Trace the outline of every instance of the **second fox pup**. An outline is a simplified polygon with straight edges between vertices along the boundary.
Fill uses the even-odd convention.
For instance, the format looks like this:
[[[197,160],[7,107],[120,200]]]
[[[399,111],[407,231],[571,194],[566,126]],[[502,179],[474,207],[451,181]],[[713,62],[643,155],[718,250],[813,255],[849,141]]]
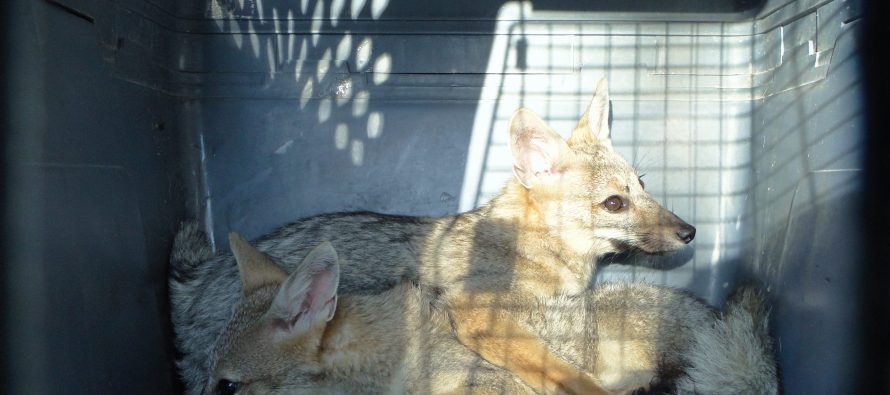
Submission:
[[[442,394],[517,394],[534,392],[507,372],[489,365],[457,341],[444,315],[430,308],[431,296],[412,283],[402,283],[376,295],[338,294],[339,265],[336,251],[327,243],[317,246],[290,275],[237,234],[231,234],[231,245],[241,274],[243,294],[231,320],[213,350],[218,359],[208,378],[208,395],[262,394],[387,393]],[[523,305],[506,306],[522,324],[541,337],[553,351],[585,371],[607,390],[623,394],[653,383],[669,393],[776,394],[777,388],[776,371],[766,330],[766,312],[759,294],[752,289],[739,290],[721,314],[681,291],[642,284],[605,284],[577,296],[536,298]],[[193,229],[186,229],[177,240],[178,247],[188,249],[202,242]]]
[[[439,306],[448,314],[460,341],[492,364],[506,368],[536,390],[544,392],[603,393],[602,389],[586,374],[569,365],[518,324],[513,315],[499,306],[524,303],[533,297],[580,293],[587,287],[601,255],[633,249],[659,255],[675,251],[693,240],[696,229],[652,200],[635,170],[611,148],[609,120],[610,106],[607,83],[602,79],[590,104],[567,141],[555,132],[539,117],[528,109],[518,109],[509,123],[510,141],[515,176],[489,204],[470,212],[442,218],[401,217],[368,213],[329,214],[300,220],[258,240],[257,247],[291,270],[309,253],[309,247],[328,239],[341,256],[340,290],[349,293],[379,293],[404,280],[415,282],[423,289],[435,291]],[[238,275],[232,254],[224,254],[203,265],[174,268],[171,279],[173,318],[178,345],[184,356],[179,366],[189,388],[199,388],[213,360],[208,349],[221,332],[239,293]]]

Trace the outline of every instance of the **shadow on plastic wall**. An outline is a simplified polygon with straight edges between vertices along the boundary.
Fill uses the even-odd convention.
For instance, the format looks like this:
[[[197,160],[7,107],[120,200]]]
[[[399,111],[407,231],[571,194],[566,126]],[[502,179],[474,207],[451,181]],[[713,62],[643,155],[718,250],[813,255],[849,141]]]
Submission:
[[[194,109],[201,112],[208,195],[208,216],[217,232],[238,228],[253,237],[292,219],[324,212],[364,210],[392,213],[443,215],[457,210],[461,180],[460,163],[465,163],[473,112],[490,48],[490,39],[461,40],[449,31],[436,31],[436,21],[410,20],[444,10],[408,2],[393,5],[385,1],[305,1],[299,4],[279,2],[213,2],[208,12],[221,35],[201,36],[204,72],[215,78],[248,79],[215,85],[221,94],[202,97]],[[471,23],[473,30],[492,31],[494,22]],[[494,15],[497,5],[488,10],[475,6],[474,12]]]

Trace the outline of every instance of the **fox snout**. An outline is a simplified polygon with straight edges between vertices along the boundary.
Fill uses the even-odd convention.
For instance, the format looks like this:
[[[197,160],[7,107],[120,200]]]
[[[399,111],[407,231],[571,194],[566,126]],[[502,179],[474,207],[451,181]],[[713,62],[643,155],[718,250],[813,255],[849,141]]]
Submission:
[[[663,254],[677,251],[693,241],[697,229],[683,220],[672,212],[658,205],[651,201],[649,205],[642,207],[634,214],[635,225],[631,226],[632,230],[625,243],[637,247],[650,254]]]
[[[683,244],[689,244],[694,239],[696,232],[696,228],[685,221],[672,212],[660,206],[660,221],[666,229],[665,230],[665,237],[676,237],[676,239]]]
[[[676,233],[677,237],[686,244],[688,244],[694,239],[696,231],[695,227],[681,220],[680,219],[681,224],[680,224]]]

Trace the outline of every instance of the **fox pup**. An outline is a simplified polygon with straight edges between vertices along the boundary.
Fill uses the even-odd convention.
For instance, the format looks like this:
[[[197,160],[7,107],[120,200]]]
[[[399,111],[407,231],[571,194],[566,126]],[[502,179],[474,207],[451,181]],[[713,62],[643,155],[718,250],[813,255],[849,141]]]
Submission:
[[[493,391],[499,393],[529,393],[529,389],[500,369],[491,366],[458,342],[452,333],[447,315],[431,306],[436,302],[434,297],[410,282],[399,284],[378,294],[350,295],[337,291],[340,269],[336,252],[329,243],[324,243],[312,250],[290,275],[266,255],[260,252],[234,232],[230,237],[231,248],[237,261],[242,283],[242,295],[234,314],[214,348],[215,363],[205,384],[205,394],[329,394],[465,393]],[[474,381],[486,382],[486,386],[474,388]]]
[[[336,253],[328,242],[316,247],[290,275],[237,234],[231,234],[230,243],[240,271],[243,293],[233,316],[214,348],[216,360],[207,379],[206,394],[393,393],[458,393],[517,394],[534,392],[507,372],[490,365],[461,344],[450,330],[448,318],[430,305],[436,301],[414,284],[404,283],[376,295],[338,295],[339,264]],[[766,334],[766,315],[759,294],[749,289],[738,292],[721,315],[682,291],[639,284],[608,284],[580,295],[533,299],[532,303],[508,307],[532,333],[538,334],[554,352],[588,373],[607,390],[622,394],[655,383],[668,392],[775,394],[777,382],[770,342]]]
[[[401,217],[368,213],[329,214],[305,219],[286,226],[258,240],[257,247],[291,270],[309,253],[309,247],[328,239],[341,256],[340,290],[346,293],[378,293],[406,280],[437,294],[438,306],[447,312],[459,340],[491,363],[509,370],[537,391],[601,394],[605,391],[587,375],[551,352],[540,340],[523,328],[503,305],[525,304],[536,297],[583,293],[593,275],[597,259],[605,254],[633,249],[655,254],[672,253],[693,240],[696,229],[652,200],[635,170],[611,148],[609,120],[610,109],[607,82],[601,79],[591,103],[567,141],[555,132],[530,109],[517,109],[509,124],[514,177],[489,204],[470,212],[442,218]],[[179,366],[189,386],[195,389],[209,368],[208,350],[223,328],[239,295],[238,275],[233,255],[223,254],[202,265],[186,265],[174,251],[171,284],[173,319],[179,347],[184,355]]]

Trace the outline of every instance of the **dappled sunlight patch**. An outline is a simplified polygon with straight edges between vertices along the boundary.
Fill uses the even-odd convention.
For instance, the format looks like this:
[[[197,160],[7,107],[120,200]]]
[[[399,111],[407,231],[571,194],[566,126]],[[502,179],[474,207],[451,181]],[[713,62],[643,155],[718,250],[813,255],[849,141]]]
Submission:
[[[357,118],[362,116],[366,114],[368,109],[369,101],[369,91],[359,91],[356,95],[353,101],[352,116]]]
[[[320,101],[319,106],[318,113],[318,117],[319,123],[323,123],[330,119],[331,114],[332,110],[332,100],[329,98],[325,98]]]
[[[228,22],[228,29],[226,30],[233,32],[232,37],[234,42],[237,49],[242,49],[243,45],[243,37],[240,33],[240,29],[238,25],[236,20],[230,19]]]
[[[365,37],[356,49],[356,66],[359,72],[363,70],[369,65],[373,47],[371,38]]]
[[[305,85],[301,93],[301,96],[299,101],[301,109],[305,108],[313,93],[313,84],[312,80],[307,80]]]
[[[382,112],[375,111],[369,114],[367,128],[367,135],[369,139],[375,139],[379,137],[382,133],[383,126],[384,120],[384,116]]]
[[[270,77],[271,79],[275,79],[276,75],[277,67],[275,60],[276,59],[274,50],[272,40],[267,41],[266,50],[268,64]]]
[[[371,10],[371,14],[373,19],[379,19],[388,4],[388,0],[372,0]]]
[[[319,39],[324,16],[324,2],[318,2],[312,16],[312,20],[310,29],[311,33],[311,38],[313,47],[317,47]]]
[[[352,44],[352,37],[349,33],[345,33],[337,46],[335,60],[338,67],[347,61],[350,55]]]
[[[266,8],[263,3],[263,0],[255,0],[256,4],[255,8],[257,12],[257,15],[261,21],[262,20],[265,19],[264,10]],[[272,10],[273,14],[273,20],[278,18],[274,17],[276,10],[274,7]],[[242,7],[243,9],[243,4]]]
[[[351,146],[351,157],[353,165],[357,166],[361,166],[364,161],[364,142],[360,140],[353,140]]]
[[[289,62],[294,60],[294,52],[296,40],[296,36],[292,34],[288,34],[287,55],[286,61]],[[292,10],[288,10],[287,17],[287,32],[289,33],[294,31],[295,27],[294,15]]]
[[[280,62],[284,61],[283,57],[285,56],[285,47],[284,49],[285,42],[282,38],[281,32],[282,32],[281,26],[283,23],[279,17],[277,9],[273,9],[272,12],[274,32],[275,34],[271,37],[274,37],[276,53],[272,53],[271,50],[272,46],[271,39],[269,41],[269,47],[270,65],[274,59]],[[270,73],[276,71],[276,69],[270,69]]]
[[[321,57],[319,58],[316,69],[316,78],[319,82],[324,79],[329,71],[331,58],[331,51],[328,47],[323,53]]]
[[[391,71],[392,65],[392,61],[391,57],[388,53],[384,53],[376,58],[373,70],[373,81],[375,85],[380,85],[387,81],[389,77]]]
[[[337,106],[341,107],[345,105],[349,102],[352,97],[352,81],[349,77],[338,82],[335,94],[336,102]]]
[[[248,20],[247,26],[247,30],[250,37],[250,44],[252,52],[255,58],[259,58],[260,54],[260,48],[259,35],[255,31],[254,25],[252,20]]]
[[[277,155],[281,155],[286,153],[290,148],[293,144],[293,139],[289,139],[273,152]]]
[[[309,121],[296,127],[298,132],[330,133],[336,150],[347,152],[352,165],[359,166],[366,164],[367,140],[381,139],[385,125],[384,111],[370,111],[372,92],[391,81],[396,63],[392,53],[375,47],[374,35],[356,36],[349,22],[376,20],[382,18],[390,0],[304,0],[282,3],[263,0],[233,0],[224,4],[212,3],[207,11],[219,31],[230,33],[232,42],[242,56],[256,58],[260,76],[224,76],[220,78],[242,78],[238,81],[262,84],[263,93],[275,98],[292,97],[296,105],[293,111],[310,112],[300,116]],[[272,149],[276,155],[293,155],[294,139]]]
[[[347,124],[343,123],[339,123],[336,128],[334,135],[335,147],[339,150],[343,150],[347,147],[349,140],[349,128]]]
[[[353,19],[358,19],[358,15],[359,16],[361,11],[364,7],[366,3],[366,0],[353,0],[351,4],[351,10],[350,8],[352,20]]]
[[[305,38],[303,38],[300,46],[300,50],[299,54],[297,58],[298,62],[300,62],[306,59],[307,57],[308,46],[307,41]]]

